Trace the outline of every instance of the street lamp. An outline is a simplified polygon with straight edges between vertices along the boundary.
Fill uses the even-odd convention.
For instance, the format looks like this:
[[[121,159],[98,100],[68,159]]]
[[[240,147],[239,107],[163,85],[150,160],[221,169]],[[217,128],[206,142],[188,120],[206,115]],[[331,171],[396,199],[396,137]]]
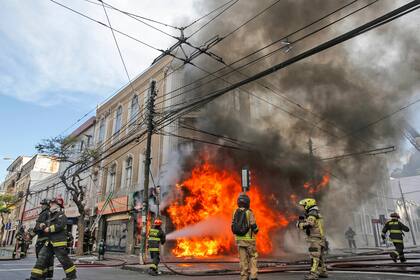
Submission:
[[[416,245],[416,241],[414,233],[414,228],[409,214],[407,209],[407,205],[402,188],[400,179],[398,179],[398,184],[404,209],[405,215],[408,222],[411,230],[410,230],[412,237],[413,241],[413,245]],[[391,181],[392,180],[396,178],[390,177]],[[415,191],[413,192],[408,192],[410,193],[414,193],[419,191]],[[407,192],[406,194],[408,194]]]

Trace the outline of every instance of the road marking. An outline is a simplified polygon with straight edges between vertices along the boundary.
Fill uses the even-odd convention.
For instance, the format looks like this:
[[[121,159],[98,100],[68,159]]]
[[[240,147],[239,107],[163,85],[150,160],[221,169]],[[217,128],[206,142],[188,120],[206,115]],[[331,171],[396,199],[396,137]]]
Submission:
[[[28,268],[18,268],[4,269],[0,269],[0,272],[15,271],[31,271],[32,269],[32,267]],[[77,264],[76,266],[77,270],[85,269],[89,269],[92,267],[77,267]],[[95,267],[95,269],[102,269],[106,268],[108,269],[115,268],[113,267]],[[62,270],[62,267],[55,267],[54,270]]]

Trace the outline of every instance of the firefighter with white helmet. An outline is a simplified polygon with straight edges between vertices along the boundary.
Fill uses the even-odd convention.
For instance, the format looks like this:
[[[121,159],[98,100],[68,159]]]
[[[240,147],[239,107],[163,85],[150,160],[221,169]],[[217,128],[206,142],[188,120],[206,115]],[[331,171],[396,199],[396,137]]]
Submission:
[[[324,278],[328,277],[327,271],[325,263],[326,243],[325,233],[324,228],[324,221],[321,215],[315,199],[311,198],[307,198],[300,201],[299,205],[303,207],[305,211],[304,215],[299,217],[299,221],[297,223],[297,227],[305,232],[307,236],[307,241],[309,245],[309,252],[311,259],[311,266],[310,273],[304,277],[308,280],[315,280],[319,278],[319,277]]]

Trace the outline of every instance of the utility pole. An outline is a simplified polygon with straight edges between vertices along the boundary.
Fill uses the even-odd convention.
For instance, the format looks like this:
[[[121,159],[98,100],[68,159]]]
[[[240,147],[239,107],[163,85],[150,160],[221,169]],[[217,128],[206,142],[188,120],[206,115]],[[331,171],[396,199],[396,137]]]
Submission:
[[[29,194],[30,194],[30,187],[31,181],[29,181],[24,197],[25,198],[24,201],[22,211],[19,222],[18,227],[18,233],[23,223],[24,214],[26,210],[26,206]],[[16,240],[15,248],[12,254],[12,258],[15,259],[16,257],[17,252],[18,248],[18,243]]]
[[[401,184],[399,179],[398,182],[398,183],[401,196],[407,221],[408,221],[410,228],[411,236],[412,234],[413,245],[416,245],[416,241],[414,233],[414,228],[412,223],[408,212],[405,198],[402,189]]]
[[[151,146],[152,136],[154,128],[153,117],[154,119],[154,111],[156,92],[156,81],[152,81],[150,87],[147,105],[148,114],[147,117],[147,135],[146,150],[144,166],[144,191],[143,196],[142,219],[142,225],[140,255],[140,264],[145,264],[146,252],[147,226],[147,222],[149,211],[149,182],[151,159]]]
[[[310,181],[311,183],[309,184],[315,184],[315,174],[314,165],[313,148],[313,143],[311,137],[310,137],[308,142],[309,156],[309,163]]]

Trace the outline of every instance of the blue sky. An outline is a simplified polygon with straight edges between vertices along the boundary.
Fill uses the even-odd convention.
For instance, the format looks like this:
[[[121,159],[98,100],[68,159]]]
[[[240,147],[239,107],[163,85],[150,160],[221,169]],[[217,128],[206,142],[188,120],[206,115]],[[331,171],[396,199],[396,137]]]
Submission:
[[[0,182],[4,178],[9,161],[4,161],[3,157],[16,157],[20,155],[31,155],[35,153],[34,147],[41,139],[56,136],[103,100],[125,84],[127,80],[111,34],[109,30],[70,12],[49,1],[25,1],[3,0],[0,12],[0,136]],[[158,15],[156,19],[170,23],[182,23],[188,21],[190,17],[195,15],[193,0],[184,0],[166,9],[172,0],[144,0],[136,2],[126,0],[114,1],[110,0],[108,3],[141,15]],[[153,59],[158,53],[124,37],[117,36],[130,76],[133,77],[148,67]],[[114,27],[161,48],[165,48],[171,44],[171,40],[131,19],[110,10],[109,15]],[[59,0],[59,1],[103,22],[106,22],[102,7],[82,1]]]

